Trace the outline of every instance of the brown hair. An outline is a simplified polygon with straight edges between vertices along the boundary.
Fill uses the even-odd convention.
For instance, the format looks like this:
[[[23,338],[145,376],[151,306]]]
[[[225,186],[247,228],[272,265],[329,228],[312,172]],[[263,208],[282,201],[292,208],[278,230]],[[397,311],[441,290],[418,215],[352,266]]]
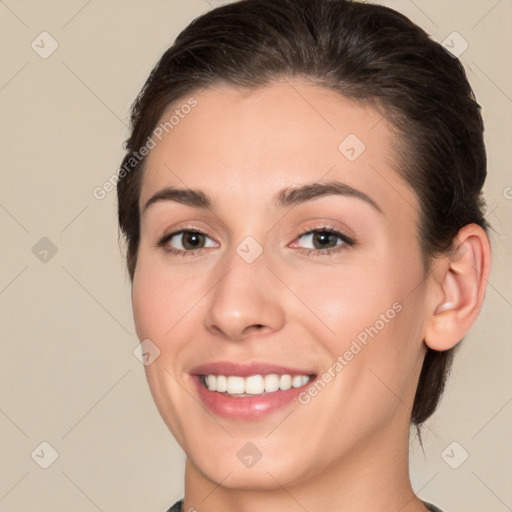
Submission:
[[[475,223],[486,229],[481,191],[486,175],[486,159],[480,110],[461,63],[405,16],[387,7],[347,0],[242,0],[213,10],[196,19],[182,31],[154,68],[132,107],[132,129],[117,186],[119,227],[127,242],[127,266],[132,281],[135,271],[140,232],[139,199],[144,160],[137,151],[146,144],[168,104],[217,82],[240,88],[258,88],[281,78],[301,77],[344,96],[372,105],[382,113],[397,133],[398,155],[398,172],[417,194],[420,205],[418,235],[424,258],[425,275],[429,273],[432,257],[450,250],[457,231],[466,224]],[[427,348],[411,416],[411,422],[418,426],[433,413],[439,401],[452,360],[453,350],[440,352]]]

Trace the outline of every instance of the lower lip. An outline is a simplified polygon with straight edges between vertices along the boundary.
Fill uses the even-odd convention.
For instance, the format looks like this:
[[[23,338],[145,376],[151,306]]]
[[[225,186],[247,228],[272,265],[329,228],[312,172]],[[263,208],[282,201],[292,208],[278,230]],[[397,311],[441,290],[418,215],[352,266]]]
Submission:
[[[292,388],[264,394],[244,397],[233,397],[226,394],[208,390],[202,382],[202,377],[198,375],[191,376],[197,388],[199,396],[206,407],[215,414],[228,419],[232,419],[248,421],[260,419],[267,416],[280,409],[285,407],[297,399],[297,396],[309,386],[315,379],[310,380],[307,384],[297,388]]]

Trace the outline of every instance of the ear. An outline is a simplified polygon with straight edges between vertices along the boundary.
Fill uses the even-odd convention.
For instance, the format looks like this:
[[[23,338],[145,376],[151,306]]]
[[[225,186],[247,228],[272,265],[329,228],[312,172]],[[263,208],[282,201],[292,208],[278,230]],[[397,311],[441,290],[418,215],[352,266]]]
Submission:
[[[454,240],[454,250],[448,254],[437,259],[434,263],[434,269],[430,286],[429,315],[427,320],[424,338],[426,345],[432,349],[439,351],[447,350],[453,347],[464,337],[476,320],[481,309],[490,272],[490,246],[488,238],[483,228],[475,224],[469,224],[460,229]]]

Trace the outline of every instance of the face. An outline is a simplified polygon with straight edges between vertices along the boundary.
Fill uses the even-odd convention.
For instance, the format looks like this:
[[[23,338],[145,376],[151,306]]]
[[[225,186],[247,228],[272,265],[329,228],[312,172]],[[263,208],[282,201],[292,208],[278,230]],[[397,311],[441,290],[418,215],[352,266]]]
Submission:
[[[133,309],[137,333],[159,356],[145,368],[152,395],[162,416],[196,470],[213,481],[232,488],[260,488],[291,485],[358,460],[396,448],[408,436],[408,420],[423,356],[423,335],[426,294],[421,254],[417,236],[418,202],[414,193],[399,177],[394,154],[395,136],[379,113],[319,87],[298,80],[271,84],[251,92],[227,87],[210,88],[192,96],[197,103],[160,139],[148,156],[140,194],[141,235],[132,293]],[[164,121],[190,99],[186,97],[161,116]]]

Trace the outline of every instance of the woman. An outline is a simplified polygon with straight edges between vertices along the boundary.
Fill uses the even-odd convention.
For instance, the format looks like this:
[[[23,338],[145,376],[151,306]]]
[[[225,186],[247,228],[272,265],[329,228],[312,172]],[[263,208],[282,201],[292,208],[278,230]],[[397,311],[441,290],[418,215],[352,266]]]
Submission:
[[[415,496],[408,475],[408,444],[410,425],[418,428],[433,413],[440,399],[455,347],[476,320],[482,304],[491,262],[480,191],[487,173],[481,113],[460,62],[403,15],[385,7],[342,0],[245,0],[210,11],[186,27],[152,72],[132,109],[132,130],[118,180],[119,224],[126,239],[135,326],[144,348],[147,380],[160,414],[186,453],[185,496],[170,511],[402,511],[440,510]]]

